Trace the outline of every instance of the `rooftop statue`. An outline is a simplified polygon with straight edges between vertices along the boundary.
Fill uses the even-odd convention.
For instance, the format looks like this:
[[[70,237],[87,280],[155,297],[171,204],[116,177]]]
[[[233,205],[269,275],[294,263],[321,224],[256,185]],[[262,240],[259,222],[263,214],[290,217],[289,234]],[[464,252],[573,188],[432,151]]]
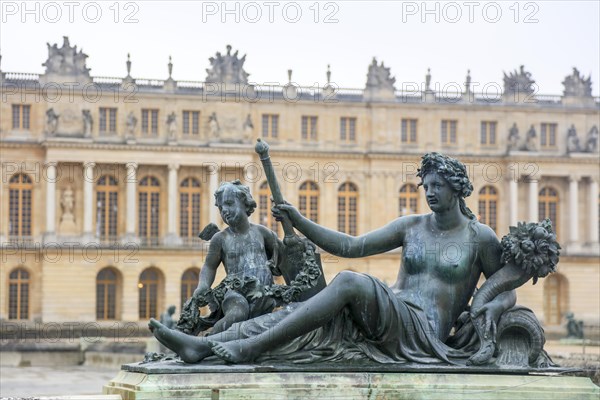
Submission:
[[[295,206],[277,200],[272,213],[286,226],[292,226],[325,251],[336,256],[352,258],[366,257],[402,247],[402,260],[396,283],[390,287],[369,274],[342,271],[329,284],[304,301],[290,304],[275,312],[232,325],[228,330],[204,337],[197,337],[167,328],[154,319],[149,324],[156,338],[188,363],[196,363],[214,355],[230,363],[241,363],[275,361],[300,363],[369,361],[381,363],[450,364],[487,364],[543,367],[553,364],[543,349],[543,332],[532,311],[515,306],[516,297],[514,289],[533,277],[543,276],[552,271],[558,260],[558,246],[548,221],[538,224],[526,224],[513,229],[500,243],[493,230],[478,221],[464,201],[474,191],[463,163],[439,153],[424,154],[418,173],[431,214],[402,216],[374,231],[355,237],[323,227],[302,216]],[[489,280],[475,295],[476,287],[482,274]],[[256,145],[262,161],[268,157],[268,152]],[[516,324],[520,333],[509,332]],[[476,306],[469,310],[471,299]]]
[[[567,76],[563,82],[564,88],[564,96],[585,97],[592,97],[592,87],[591,76],[586,77],[581,75],[577,68],[574,67],[571,75]]]
[[[248,84],[248,78],[249,74],[244,71],[243,66],[246,57],[245,54],[242,58],[238,58],[238,51],[236,50],[234,54],[231,54],[231,46],[227,44],[227,52],[224,56],[219,52],[217,52],[215,57],[210,57],[211,68],[205,70],[208,74],[205,81],[208,83],[243,84]]]
[[[48,59],[41,65],[46,67],[45,74],[72,75],[82,75],[89,77],[90,68],[86,68],[86,59],[88,56],[81,50],[77,52],[77,46],[72,47],[67,36],[63,36],[63,44],[61,48],[58,48],[57,44],[51,45],[47,42],[48,52]]]
[[[534,89],[533,85],[535,82],[531,77],[531,73],[524,70],[524,66],[522,64],[517,72],[516,70],[508,75],[504,72],[504,94],[522,93],[529,94],[534,94]]]
[[[395,77],[391,77],[390,67],[385,67],[383,61],[378,65],[375,57],[374,57],[371,64],[369,65],[367,77],[366,90],[373,89],[386,89],[394,91],[395,89],[394,85],[395,81]]]

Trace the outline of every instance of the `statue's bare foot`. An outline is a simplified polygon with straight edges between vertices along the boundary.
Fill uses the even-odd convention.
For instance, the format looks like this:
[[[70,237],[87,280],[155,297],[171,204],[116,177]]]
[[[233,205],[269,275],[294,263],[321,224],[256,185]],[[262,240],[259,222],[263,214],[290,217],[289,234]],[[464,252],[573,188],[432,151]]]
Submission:
[[[168,347],[170,347],[162,340],[163,336],[158,334],[161,328],[168,329],[161,323],[153,318],[151,318],[148,324],[148,326],[149,330],[153,333],[155,337],[163,346]]]
[[[212,352],[221,359],[227,362],[236,364],[250,362],[254,360],[260,353],[254,347],[254,350],[249,342],[245,340],[233,340],[235,341],[223,342],[219,342],[209,341],[209,343],[212,348]]]
[[[495,349],[495,343],[491,340],[485,340],[481,345],[480,349],[472,356],[467,360],[467,365],[482,365],[487,363],[492,357],[494,353]]]
[[[212,351],[206,339],[185,334],[179,331],[170,329],[154,319],[150,319],[149,326],[150,329],[158,341],[166,347],[173,351],[186,363],[196,363],[209,356],[212,355]]]

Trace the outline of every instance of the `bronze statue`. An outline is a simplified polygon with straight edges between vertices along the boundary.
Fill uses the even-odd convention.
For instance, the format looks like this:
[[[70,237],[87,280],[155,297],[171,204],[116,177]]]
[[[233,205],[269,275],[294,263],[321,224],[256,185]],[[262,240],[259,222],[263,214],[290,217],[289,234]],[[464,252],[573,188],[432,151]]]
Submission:
[[[567,324],[566,326],[567,330],[567,338],[580,339],[584,339],[584,329],[583,331],[584,323],[580,320],[576,320],[574,315],[571,311],[566,314]]]
[[[172,317],[175,312],[176,308],[176,306],[172,305],[168,307],[168,308],[165,312],[161,314],[160,318],[160,322],[166,327],[171,329],[175,327],[175,322]]]
[[[212,327],[212,333],[224,331],[234,323],[271,312],[277,304],[272,297],[264,296],[264,288],[273,284],[272,270],[277,267],[279,247],[276,235],[266,227],[250,223],[248,219],[257,206],[248,188],[238,180],[222,183],[215,193],[215,200],[223,221],[229,226],[219,232],[210,234],[210,244],[207,256],[201,271],[198,286],[193,295],[194,302],[187,301],[178,326],[183,332],[194,334]],[[217,269],[222,262],[228,276],[216,288],[211,289]],[[207,318],[194,315],[196,300],[202,305],[209,305],[212,312]]]
[[[329,253],[343,257],[363,257],[403,247],[402,263],[397,282],[391,287],[366,274],[343,271],[326,287],[307,301],[291,305],[280,311],[236,324],[226,331],[202,338],[167,329],[155,320],[150,321],[151,328],[159,341],[176,352],[185,362],[193,363],[213,354],[228,362],[239,363],[274,358],[307,362],[365,358],[384,363],[407,361],[419,363],[464,363],[478,348],[453,348],[446,344],[451,332],[472,297],[481,274],[490,277],[501,268],[501,246],[495,234],[489,227],[478,222],[463,200],[473,191],[464,165],[456,160],[436,153],[425,154],[418,173],[432,214],[399,217],[382,228],[358,237],[354,237],[327,229],[303,217],[294,206],[283,204],[274,206],[274,214],[281,219],[287,219],[308,238]],[[487,331],[493,331],[502,313],[514,305],[516,298],[514,290],[499,294],[477,311]]]
[[[478,365],[487,363],[493,356],[495,349],[495,328],[490,332],[484,322],[477,318],[481,309],[501,293],[518,288],[533,278],[533,284],[537,283],[538,278],[543,277],[555,271],[559,259],[560,247],[556,240],[556,235],[553,231],[552,224],[548,218],[539,223],[518,223],[517,227],[510,227],[510,233],[502,238],[502,254],[501,258],[502,268],[488,279],[477,292],[473,299],[471,306],[472,318],[481,343],[479,351],[469,359],[467,363]]]

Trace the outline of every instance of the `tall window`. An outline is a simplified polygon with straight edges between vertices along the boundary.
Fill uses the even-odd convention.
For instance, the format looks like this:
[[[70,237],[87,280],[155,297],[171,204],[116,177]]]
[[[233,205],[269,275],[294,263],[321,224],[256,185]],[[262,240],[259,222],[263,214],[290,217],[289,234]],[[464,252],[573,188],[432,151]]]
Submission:
[[[491,186],[485,186],[480,190],[479,195],[478,206],[479,218],[480,222],[487,225],[495,231],[493,232],[497,232],[497,212],[498,196],[497,192],[495,188]]]
[[[143,178],[140,182],[138,195],[139,201],[139,205],[138,209],[139,215],[139,236],[142,238],[158,238],[159,234],[160,191],[160,185],[158,179],[151,176]]]
[[[265,138],[278,138],[279,119],[279,115],[267,114],[262,114],[262,136]]]
[[[31,105],[16,104],[12,104],[12,129],[21,130],[30,130],[30,115]]]
[[[12,176],[9,182],[9,236],[32,236],[32,196],[33,184],[31,178],[25,174],[17,174]]]
[[[29,273],[23,268],[17,268],[10,273],[9,278],[9,312],[8,319],[29,319],[29,304],[30,280]]]
[[[142,109],[141,133],[147,136],[158,136],[158,109]]]
[[[481,121],[480,144],[483,145],[495,145],[496,143],[497,121]]]
[[[105,108],[101,107],[99,110],[99,132],[105,134],[113,134],[117,132],[116,124],[117,118],[117,108]]]
[[[147,268],[140,275],[138,286],[139,292],[139,319],[157,318],[159,315],[159,297],[162,283],[159,271],[155,268]]]
[[[303,215],[311,220],[316,223],[318,223],[319,211],[319,187],[315,182],[311,181],[306,181],[300,185],[299,192],[299,210]]]
[[[197,179],[189,177],[183,180],[180,186],[180,237],[185,237],[189,238],[196,237],[200,231],[201,194],[201,188],[200,183]]]
[[[197,288],[199,280],[199,270],[196,268],[190,268],[183,273],[181,280],[181,310],[184,304],[187,299],[191,298],[194,291]]]
[[[351,143],[356,142],[356,123],[357,119],[354,117],[340,117],[340,139],[342,142]]]
[[[457,143],[457,120],[441,120],[441,141],[443,145],[449,145]]]
[[[417,119],[401,119],[401,143],[417,143]]]
[[[355,236],[357,233],[357,225],[358,191],[357,186],[350,182],[346,182],[339,187],[338,194],[338,231],[346,233]]]
[[[541,126],[540,144],[542,148],[551,148],[556,147],[556,139],[557,123],[542,123]]]
[[[268,186],[267,182],[263,182],[259,188],[259,223],[267,227],[273,231],[279,236],[279,222],[275,220],[272,215],[271,210],[271,192]]]
[[[538,212],[539,222],[548,217],[552,222],[552,227],[558,238],[559,227],[558,224],[558,219],[559,199],[558,192],[554,188],[550,187],[545,187],[540,190],[538,200]]]
[[[318,121],[316,116],[302,116],[301,123],[301,136],[302,140],[307,141],[317,141],[317,121]]]
[[[401,216],[410,215],[418,213],[418,190],[416,185],[412,184],[406,184],[401,187],[399,194],[399,215]]]
[[[200,111],[183,111],[182,126],[184,135],[199,135],[199,129]]]
[[[116,319],[117,299],[117,273],[111,268],[103,268],[98,274],[96,280],[96,320],[107,320]]]
[[[544,279],[544,287],[543,291],[544,299],[544,309],[545,323],[548,325],[558,325],[562,324],[565,313],[568,311],[569,307],[568,299],[569,295],[568,281],[564,276],[559,273],[554,273]]]
[[[97,187],[97,236],[102,238],[117,237],[118,200],[118,185],[116,180],[113,176],[105,175],[98,180]]]

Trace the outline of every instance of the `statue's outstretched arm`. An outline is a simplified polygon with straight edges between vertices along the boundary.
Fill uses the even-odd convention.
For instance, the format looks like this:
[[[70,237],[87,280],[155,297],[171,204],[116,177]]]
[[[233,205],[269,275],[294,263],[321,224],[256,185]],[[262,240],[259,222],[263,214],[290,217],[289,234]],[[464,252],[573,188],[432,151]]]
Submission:
[[[398,218],[383,227],[360,236],[356,237],[332,230],[315,223],[301,215],[299,211],[294,207],[288,204],[282,204],[274,207],[274,214],[276,217],[283,218],[289,217],[294,227],[304,234],[311,241],[324,250],[334,255],[349,258],[357,258],[386,252],[402,246],[407,226],[410,225],[415,216]],[[277,210],[283,211],[278,214]]]

